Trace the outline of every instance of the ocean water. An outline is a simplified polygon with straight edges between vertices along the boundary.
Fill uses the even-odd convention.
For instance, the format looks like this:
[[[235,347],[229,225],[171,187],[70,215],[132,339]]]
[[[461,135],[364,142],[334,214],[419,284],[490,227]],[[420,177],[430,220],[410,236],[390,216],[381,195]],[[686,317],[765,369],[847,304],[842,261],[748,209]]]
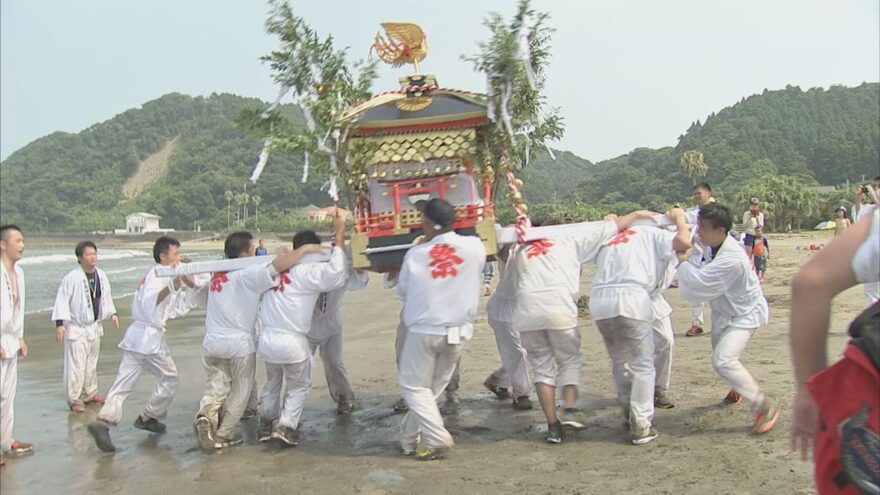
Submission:
[[[33,313],[51,309],[61,280],[68,272],[78,267],[72,246],[69,250],[47,249],[25,249],[24,257],[19,263],[25,273],[26,289],[26,313]],[[115,300],[133,294],[139,281],[154,264],[151,251],[128,249],[103,249],[99,247],[98,254],[98,267],[107,273]],[[188,252],[183,245],[181,255],[195,261],[204,261],[222,258],[222,252]]]

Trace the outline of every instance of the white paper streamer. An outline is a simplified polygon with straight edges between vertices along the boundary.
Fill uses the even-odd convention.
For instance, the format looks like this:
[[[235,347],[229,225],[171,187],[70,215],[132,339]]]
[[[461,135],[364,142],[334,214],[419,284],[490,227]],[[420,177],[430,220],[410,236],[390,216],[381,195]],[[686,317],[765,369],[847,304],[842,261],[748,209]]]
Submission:
[[[309,173],[309,155],[308,151],[305,151],[304,154],[303,173],[301,181],[302,184],[305,184],[307,182]]]
[[[494,95],[494,91],[492,82],[493,80],[493,76],[487,73],[486,78],[487,105],[487,115],[488,119],[492,122],[496,122],[495,112]]]
[[[522,61],[525,73],[530,86],[533,90],[537,90],[536,77],[531,62],[531,52],[529,42],[529,37],[532,27],[533,22],[530,16],[525,15],[522,20],[517,35],[519,56]]]
[[[291,90],[291,86],[284,85],[280,89],[275,100],[261,115],[261,119],[265,120],[270,116],[271,112],[275,110],[279,106],[281,101],[286,94]]]
[[[256,183],[263,171],[267,162],[268,158],[268,149],[272,142],[272,139],[265,139],[263,147],[259,155],[258,161],[252,174],[249,180],[253,183]]]
[[[509,82],[505,82],[502,92],[501,111],[502,120],[505,128],[512,139],[514,138],[514,132],[512,126],[512,122],[508,107],[510,98],[512,95],[512,87]]]

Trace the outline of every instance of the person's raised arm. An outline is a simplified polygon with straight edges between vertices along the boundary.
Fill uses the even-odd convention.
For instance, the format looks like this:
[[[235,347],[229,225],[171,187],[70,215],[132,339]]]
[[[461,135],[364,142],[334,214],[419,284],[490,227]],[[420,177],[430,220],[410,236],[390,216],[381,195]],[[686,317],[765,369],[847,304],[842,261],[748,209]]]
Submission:
[[[635,221],[645,219],[654,219],[657,215],[656,213],[646,210],[636,210],[625,215],[611,219],[617,224],[618,231],[623,231],[633,224]]]
[[[686,253],[691,247],[690,234],[690,230],[687,224],[687,218],[683,209],[675,208],[668,211],[665,215],[675,222],[677,230],[676,236],[673,239],[673,250],[677,253]]]
[[[280,273],[288,270],[301,260],[305,256],[309,254],[324,252],[327,248],[324,247],[318,244],[306,244],[292,251],[280,254],[273,260],[272,265],[276,272]]]
[[[338,208],[332,221],[332,225],[334,229],[334,244],[341,249],[344,245],[346,226],[346,222],[345,218],[339,214]]]
[[[832,301],[835,296],[858,283],[851,262],[859,248],[869,236],[873,220],[872,216],[863,219],[845,231],[835,240],[822,249],[801,268],[792,280],[792,290],[789,336],[796,387],[791,434],[791,449],[800,451],[804,460],[814,438],[817,414],[815,404],[806,385],[807,380],[827,366],[827,343]],[[846,267],[840,266],[844,260],[848,263]]]

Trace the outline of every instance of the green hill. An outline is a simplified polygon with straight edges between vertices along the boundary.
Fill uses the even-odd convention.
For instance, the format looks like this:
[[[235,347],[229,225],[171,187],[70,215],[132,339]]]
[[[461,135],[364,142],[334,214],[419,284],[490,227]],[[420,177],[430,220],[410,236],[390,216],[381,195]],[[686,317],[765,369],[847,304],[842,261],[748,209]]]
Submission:
[[[237,206],[226,201],[226,191],[244,192],[262,197],[258,213],[265,226],[280,228],[296,209],[311,203],[327,204],[326,194],[319,190],[325,177],[314,173],[306,184],[301,184],[302,154],[273,153],[260,181],[255,186],[247,182],[263,143],[238,131],[232,123],[243,109],[265,108],[265,101],[228,94],[194,97],[173,93],[149,102],[75,134],[57,132],[26,145],[0,164],[0,222],[16,222],[31,230],[101,231],[121,226],[124,215],[138,210],[161,214],[163,226],[187,230],[197,221],[204,228],[225,229],[228,215],[235,218]],[[731,201],[754,180],[767,174],[798,178],[799,183],[832,185],[880,173],[880,83],[867,83],[855,88],[836,87],[803,91],[796,87],[751,96],[692,125],[676,146],[657,149],[638,148],[625,155],[595,164],[567,152],[557,152],[555,161],[542,149],[523,175],[526,200],[538,212],[580,211],[582,217],[594,217],[604,210],[621,210],[652,203],[668,204],[688,198],[692,181],[678,167],[683,151],[702,150],[709,169],[707,179],[725,200]],[[282,109],[296,125],[302,125],[302,115],[294,105],[286,105]],[[252,203],[249,216],[256,214]]]
[[[3,222],[16,222],[37,229],[49,224],[52,230],[89,230],[121,227],[124,215],[136,211],[148,211],[162,215],[162,226],[187,229],[197,220],[206,228],[226,227],[227,203],[224,195],[227,190],[243,191],[263,143],[236,130],[232,122],[244,108],[263,108],[267,104],[257,99],[225,94],[214,94],[208,97],[194,97],[173,93],[144,104],[141,108],[129,110],[76,134],[58,132],[37,140],[17,151],[0,164],[0,214]],[[300,184],[302,157],[277,152],[272,156],[258,185],[250,185],[246,192],[262,196],[261,214],[270,215],[302,206],[319,199],[320,177],[314,177],[306,184]],[[283,108],[294,122],[302,122],[301,114],[294,105]]]
[[[588,203],[611,203],[628,200],[646,204],[652,201],[673,202],[689,197],[692,181],[678,168],[682,153],[689,150],[703,151],[709,175],[698,180],[709,182],[721,195],[731,200],[754,179],[767,174],[800,177],[806,184],[833,185],[860,180],[863,174],[869,178],[880,174],[880,83],[865,83],[855,88],[834,86],[827,90],[816,87],[805,92],[796,87],[754,95],[707,117],[705,123],[696,122],[679,138],[677,146],[657,149],[638,148],[628,154],[596,164],[594,173],[573,190],[572,197]]]

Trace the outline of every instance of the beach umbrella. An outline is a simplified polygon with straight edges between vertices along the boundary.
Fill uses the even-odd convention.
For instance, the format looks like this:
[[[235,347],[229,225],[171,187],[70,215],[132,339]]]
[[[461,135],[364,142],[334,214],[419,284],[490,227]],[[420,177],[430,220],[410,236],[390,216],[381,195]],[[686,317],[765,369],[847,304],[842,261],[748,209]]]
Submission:
[[[814,227],[814,230],[828,230],[835,229],[836,225],[835,221],[823,221]]]

